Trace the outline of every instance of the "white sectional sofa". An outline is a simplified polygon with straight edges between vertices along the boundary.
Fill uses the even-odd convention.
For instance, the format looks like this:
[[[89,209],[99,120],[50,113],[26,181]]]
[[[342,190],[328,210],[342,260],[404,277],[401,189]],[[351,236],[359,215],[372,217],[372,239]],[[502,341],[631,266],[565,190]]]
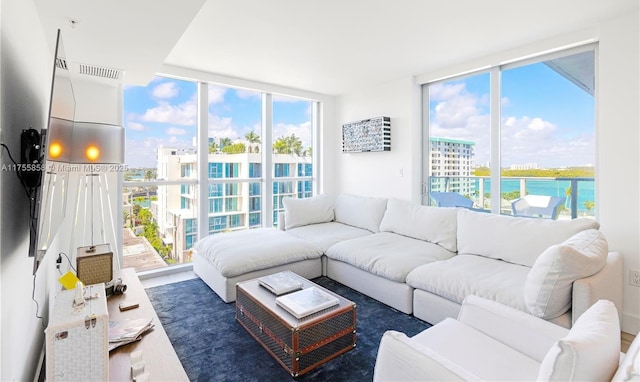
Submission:
[[[288,268],[308,278],[325,275],[403,312],[435,324],[449,317],[456,318],[466,295],[475,295],[504,304],[568,328],[586,310],[599,299],[611,300],[620,311],[622,298],[622,258],[618,253],[609,251],[606,240],[598,230],[598,221],[585,218],[561,221],[494,215],[464,209],[421,206],[402,200],[341,194],[336,196],[322,195],[306,199],[283,199],[285,212],[279,216],[279,229],[265,228],[214,235],[202,239],[195,245],[194,270],[226,303],[235,300],[235,283]]]

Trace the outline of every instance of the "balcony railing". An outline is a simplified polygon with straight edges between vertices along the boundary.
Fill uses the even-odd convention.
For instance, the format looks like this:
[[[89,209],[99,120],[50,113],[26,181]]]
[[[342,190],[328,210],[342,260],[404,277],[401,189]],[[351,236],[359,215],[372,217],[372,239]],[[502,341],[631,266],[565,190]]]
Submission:
[[[594,178],[578,177],[574,178],[528,177],[501,177],[500,191],[501,213],[511,215],[510,202],[523,195],[542,195],[554,197],[566,197],[561,213],[562,217],[574,219],[580,216],[595,216],[595,187]],[[454,176],[430,176],[429,190],[439,192],[456,192],[474,201],[474,208],[479,209],[491,210],[491,180],[489,176],[470,176],[466,177]]]

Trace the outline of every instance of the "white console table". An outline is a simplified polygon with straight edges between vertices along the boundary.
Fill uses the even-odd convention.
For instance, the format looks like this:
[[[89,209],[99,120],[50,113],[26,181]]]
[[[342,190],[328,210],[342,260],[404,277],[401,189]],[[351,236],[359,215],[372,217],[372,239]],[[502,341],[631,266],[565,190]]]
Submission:
[[[118,348],[110,352],[109,363],[109,380],[114,381],[131,381],[131,365],[130,354],[135,351],[141,351],[143,360],[145,364],[145,372],[150,374],[150,381],[188,381],[188,377],[169,340],[163,327],[134,270],[128,267],[116,273],[113,277],[120,277],[127,286],[126,292],[122,295],[111,295],[107,300],[109,319],[113,321],[118,320],[151,317],[155,326],[152,330],[144,334],[141,340]],[[137,302],[140,307],[121,312],[118,305],[123,302]]]

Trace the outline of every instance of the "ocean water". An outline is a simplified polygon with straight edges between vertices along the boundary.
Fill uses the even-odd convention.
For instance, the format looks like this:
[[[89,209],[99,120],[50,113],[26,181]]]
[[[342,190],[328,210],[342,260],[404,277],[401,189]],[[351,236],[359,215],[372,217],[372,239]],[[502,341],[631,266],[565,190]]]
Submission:
[[[567,180],[538,180],[526,179],[526,190],[528,194],[534,195],[538,195],[567,197],[565,204],[566,208],[570,206],[570,199],[566,193],[571,186],[571,181]],[[578,181],[578,212],[586,212],[588,211],[584,204],[586,201],[595,202],[594,181]],[[501,192],[520,191],[520,179],[505,179],[501,181]],[[484,190],[490,190],[491,184],[491,180],[485,179]],[[479,189],[479,183],[483,179],[476,179],[476,189]]]

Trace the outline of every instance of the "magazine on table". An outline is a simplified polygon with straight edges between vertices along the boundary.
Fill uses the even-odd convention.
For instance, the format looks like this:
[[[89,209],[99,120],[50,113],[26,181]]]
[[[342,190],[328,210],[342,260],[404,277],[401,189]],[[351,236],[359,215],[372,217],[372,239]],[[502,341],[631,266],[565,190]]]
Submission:
[[[309,315],[339,304],[339,300],[334,296],[315,287],[311,287],[299,291],[282,296],[276,298],[276,304],[280,306],[299,319]]]
[[[258,278],[258,283],[276,295],[280,295],[294,291],[302,289],[303,285],[302,281],[292,273],[287,271],[283,271],[285,272],[281,272],[269,275]]]
[[[136,319],[127,319],[116,321],[109,321],[108,333],[109,343],[109,351],[126,344],[140,340],[143,334],[149,330],[154,326],[151,318],[138,318]]]

